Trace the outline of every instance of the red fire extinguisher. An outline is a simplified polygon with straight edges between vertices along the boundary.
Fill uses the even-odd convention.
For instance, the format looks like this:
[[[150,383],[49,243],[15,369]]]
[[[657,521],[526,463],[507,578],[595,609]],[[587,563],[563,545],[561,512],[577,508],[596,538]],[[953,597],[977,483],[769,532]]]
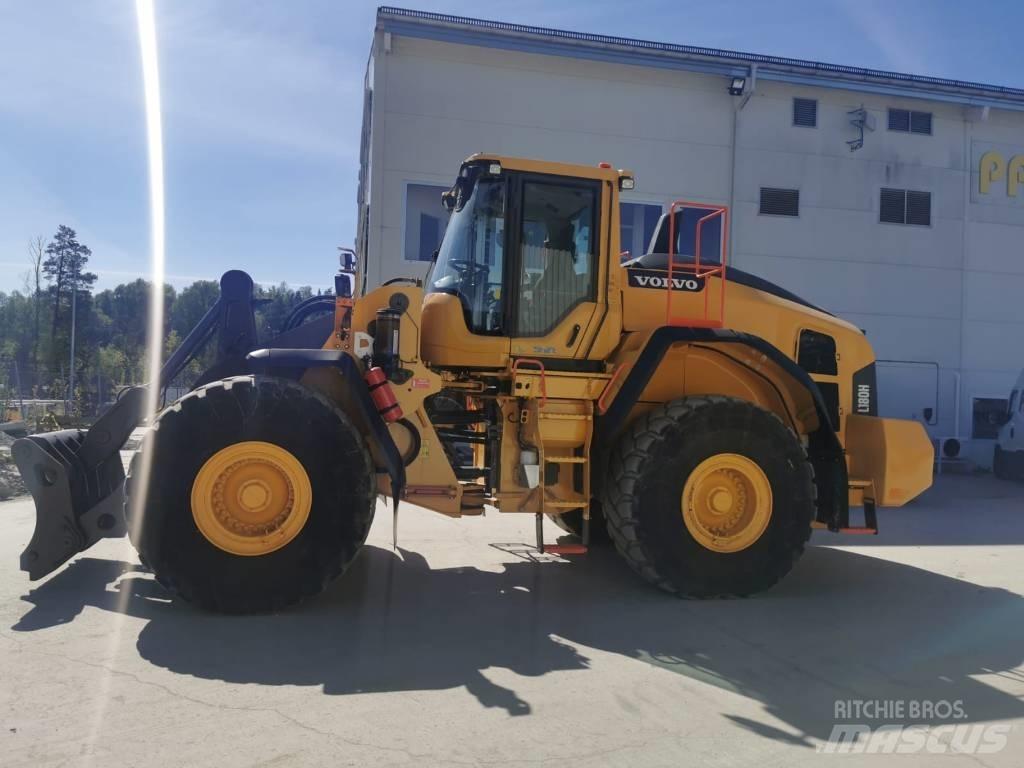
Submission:
[[[381,417],[388,422],[394,422],[402,418],[403,412],[381,367],[374,367],[367,370],[364,379],[367,385],[372,399]]]

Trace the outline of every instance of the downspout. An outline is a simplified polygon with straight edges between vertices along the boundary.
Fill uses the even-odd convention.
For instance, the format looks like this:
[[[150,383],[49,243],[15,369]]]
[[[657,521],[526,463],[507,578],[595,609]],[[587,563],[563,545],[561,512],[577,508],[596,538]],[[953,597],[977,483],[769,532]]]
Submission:
[[[970,211],[970,204],[972,189],[972,161],[971,147],[973,135],[973,123],[977,120],[983,122],[987,121],[989,114],[989,107],[978,108],[966,108],[963,113],[963,167],[964,175],[961,238],[961,246],[959,334],[959,344],[955,386],[955,416],[954,435],[959,439],[961,427],[961,379],[963,370],[966,318],[967,251],[968,243],[967,233]]]
[[[729,264],[734,264],[733,253],[736,241],[734,234],[734,223],[737,152],[738,120],[739,115],[756,90],[757,64],[752,64],[749,69],[747,79],[749,87],[744,89],[744,93],[739,103],[734,109],[732,117],[731,146],[731,161],[729,191],[729,229],[728,233],[729,251],[727,257]]]

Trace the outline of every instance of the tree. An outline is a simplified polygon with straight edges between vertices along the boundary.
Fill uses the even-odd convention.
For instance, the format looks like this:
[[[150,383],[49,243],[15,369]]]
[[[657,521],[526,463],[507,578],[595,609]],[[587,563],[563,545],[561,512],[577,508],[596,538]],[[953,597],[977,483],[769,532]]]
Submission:
[[[53,299],[51,338],[53,345],[53,363],[57,362],[56,356],[63,345],[56,344],[62,307],[72,305],[82,293],[90,295],[91,287],[98,277],[94,273],[83,271],[92,253],[90,249],[77,241],[77,233],[69,227],[60,224],[53,240],[46,246],[46,257],[42,263],[42,271],[48,281]]]
[[[198,280],[183,288],[177,296],[171,308],[170,315],[170,327],[183,339],[198,323],[208,310],[212,307],[219,297],[219,285],[216,281],[208,280]]]
[[[259,298],[267,302],[256,309],[257,330],[262,334],[275,335],[283,331],[286,320],[296,306],[313,295],[311,287],[305,286],[293,289],[283,282],[278,285],[267,288],[258,285],[255,294]]]
[[[38,235],[30,241],[28,246],[31,268],[30,273],[31,287],[33,291],[33,330],[31,356],[33,371],[38,370],[39,362],[40,322],[43,298],[42,285],[42,267],[46,251],[43,236]]]

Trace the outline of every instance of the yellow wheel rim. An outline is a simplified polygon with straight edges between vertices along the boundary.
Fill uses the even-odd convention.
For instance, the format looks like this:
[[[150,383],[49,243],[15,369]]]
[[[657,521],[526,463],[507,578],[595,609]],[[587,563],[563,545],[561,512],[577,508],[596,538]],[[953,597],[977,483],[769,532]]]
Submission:
[[[309,477],[300,462],[288,451],[274,444],[258,441],[245,441],[223,448],[208,459],[200,469],[193,483],[191,494],[192,514],[198,529],[211,544],[229,553],[245,556],[265,555],[283,547],[295,538],[307,522],[312,502],[312,491]]]
[[[724,453],[712,456],[701,462],[690,475],[684,487],[681,501],[683,518],[688,531],[698,543],[710,550],[723,553],[739,552],[755,543],[765,531],[771,518],[772,508],[771,486],[763,470],[751,459],[738,454]]]

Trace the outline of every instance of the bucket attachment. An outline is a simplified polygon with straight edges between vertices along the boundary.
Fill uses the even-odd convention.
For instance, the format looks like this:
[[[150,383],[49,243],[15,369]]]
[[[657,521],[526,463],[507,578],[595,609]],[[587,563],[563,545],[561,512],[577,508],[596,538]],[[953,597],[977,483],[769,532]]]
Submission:
[[[143,416],[145,387],[130,389],[87,431],[72,429],[31,436],[17,440],[12,447],[12,455],[36,505],[36,523],[32,538],[20,558],[20,565],[33,581],[49,574],[75,554],[88,548],[101,538],[123,536],[126,532],[123,504],[123,486],[125,475],[119,450]]]

